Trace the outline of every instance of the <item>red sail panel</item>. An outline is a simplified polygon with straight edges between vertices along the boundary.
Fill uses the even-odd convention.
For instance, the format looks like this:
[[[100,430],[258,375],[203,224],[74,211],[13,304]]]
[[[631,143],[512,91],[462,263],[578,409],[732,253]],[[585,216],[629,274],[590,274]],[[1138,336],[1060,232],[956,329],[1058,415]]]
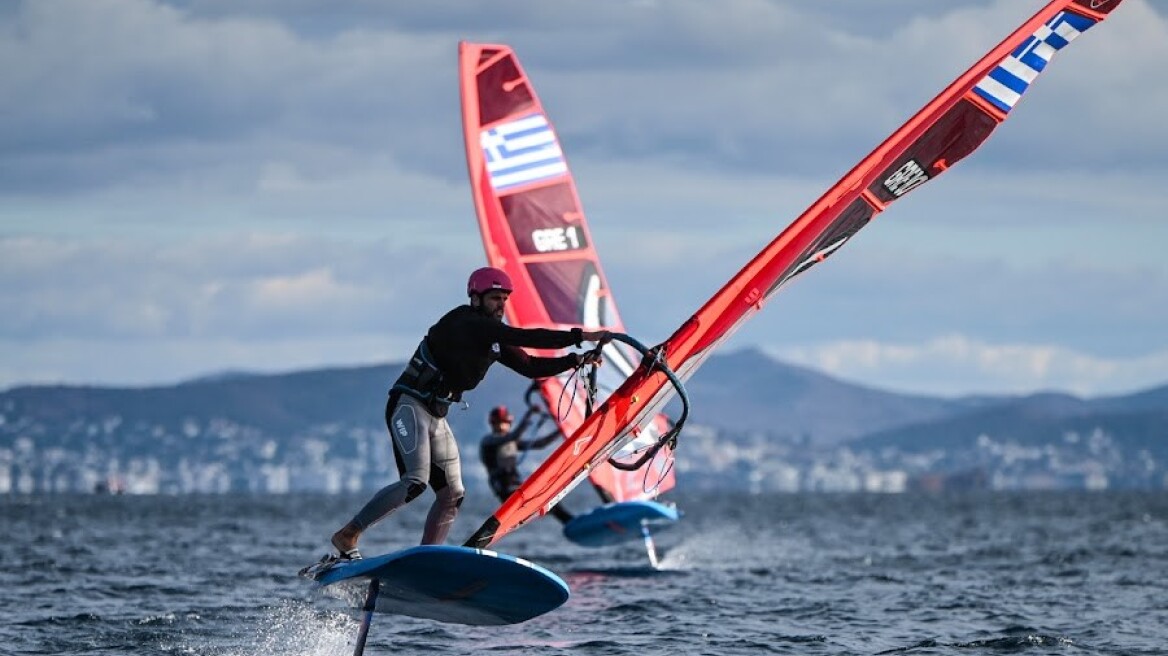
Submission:
[[[511,326],[601,329],[625,332],[596,252],[576,189],[555,131],[515,53],[505,45],[460,43],[459,63],[464,133],[473,198],[489,264],[507,271],[516,287],[506,309]],[[666,451],[640,471],[628,472],[603,464],[591,469],[591,481],[618,502],[646,498],[671,489],[675,484],[670,454]],[[571,435],[584,420],[586,407],[569,374],[541,381],[541,394],[564,436]],[[598,370],[597,401],[603,401],[640,363],[640,355],[626,345],[613,342],[604,349],[605,365]],[[650,443],[667,428],[664,416],[648,422],[642,438]]]
[[[772,241],[661,346],[668,364],[681,378],[689,377],[712,350],[764,304],[783,284],[830,256],[890,203],[937,176],[977,148],[1004,119],[1057,51],[1112,12],[1122,0],[1055,0],[1046,5],[938,95],[831,188]],[[629,429],[666,401],[671,393],[665,375],[643,365],[583,424],[467,542],[469,546],[486,546],[544,511],[570,490],[597,463],[602,462],[629,438]]]

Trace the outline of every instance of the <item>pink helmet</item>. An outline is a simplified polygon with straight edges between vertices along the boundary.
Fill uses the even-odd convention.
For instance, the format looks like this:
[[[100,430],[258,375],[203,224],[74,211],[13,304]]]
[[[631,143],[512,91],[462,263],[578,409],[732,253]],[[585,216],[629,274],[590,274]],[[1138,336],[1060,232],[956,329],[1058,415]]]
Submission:
[[[470,275],[467,286],[467,292],[468,296],[484,293],[493,290],[500,290],[511,292],[513,288],[511,280],[507,273],[499,269],[491,267],[485,267],[476,270]]]

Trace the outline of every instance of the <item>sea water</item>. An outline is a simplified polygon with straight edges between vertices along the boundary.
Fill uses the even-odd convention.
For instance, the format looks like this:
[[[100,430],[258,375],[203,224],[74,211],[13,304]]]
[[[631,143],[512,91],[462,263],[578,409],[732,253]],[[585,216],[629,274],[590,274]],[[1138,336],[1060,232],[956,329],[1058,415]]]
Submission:
[[[965,495],[752,495],[708,493],[672,496],[686,514],[675,527],[656,536],[663,555],[659,571],[650,568],[641,542],[593,550],[567,543],[550,517],[520,528],[497,544],[498,550],[538,562],[566,579],[573,596],[561,609],[522,624],[500,627],[471,627],[379,614],[373,622],[366,654],[570,654],[591,655],[882,654],[1168,654],[1168,493],[973,493]],[[316,495],[246,496],[94,496],[0,496],[0,654],[246,656],[256,655],[337,656],[352,654],[360,614],[295,574],[325,553],[327,537],[365,501],[365,497]],[[419,539],[428,496],[368,531],[361,545],[367,555],[409,547]],[[451,535],[452,544],[465,539],[494,508],[487,494],[471,494]]]

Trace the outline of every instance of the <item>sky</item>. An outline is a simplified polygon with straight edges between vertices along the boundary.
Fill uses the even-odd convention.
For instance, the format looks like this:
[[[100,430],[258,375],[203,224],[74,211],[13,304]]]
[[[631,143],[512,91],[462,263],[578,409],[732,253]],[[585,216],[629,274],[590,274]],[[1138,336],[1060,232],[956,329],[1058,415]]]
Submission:
[[[49,383],[137,386],[167,384],[224,371],[278,372],[405,360],[436,317],[463,301],[467,273],[486,263],[467,183],[455,60],[460,39],[513,46],[554,123],[576,179],[593,237],[628,331],[645,343],[661,342],[814,200],[958,75],[1044,4],[1035,0],[720,0],[501,0],[488,3],[295,0],[7,0],[0,3],[0,388]],[[1063,391],[1085,396],[1122,394],[1168,383],[1168,78],[1168,0],[1126,0],[1114,14],[1061,52],[989,141],[948,173],[895,203],[830,259],[782,290],[722,348],[758,348],[778,359],[879,389],[936,395]]]

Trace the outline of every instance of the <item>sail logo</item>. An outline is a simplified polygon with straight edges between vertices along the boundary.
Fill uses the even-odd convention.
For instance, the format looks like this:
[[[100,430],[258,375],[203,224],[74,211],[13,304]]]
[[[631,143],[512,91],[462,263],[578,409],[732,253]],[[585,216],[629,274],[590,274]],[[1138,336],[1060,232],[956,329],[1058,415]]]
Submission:
[[[917,160],[909,159],[889,177],[883,181],[882,186],[890,193],[898,198],[920,185],[929,180],[929,176]]]
[[[581,247],[581,241],[578,234],[578,229],[573,226],[532,230],[531,237],[534,247],[539,253],[573,250]]]
[[[574,456],[579,456],[592,440],[592,436],[585,436],[574,441],[572,451]]]
[[[492,188],[497,191],[557,178],[567,173],[567,164],[551,126],[542,114],[531,114],[480,132],[480,143]]]
[[[972,89],[975,93],[1006,114],[1012,109],[1029,86],[1044,69],[1055,53],[1097,22],[1092,19],[1069,12],[1060,12],[1039,28],[1001,62]]]

